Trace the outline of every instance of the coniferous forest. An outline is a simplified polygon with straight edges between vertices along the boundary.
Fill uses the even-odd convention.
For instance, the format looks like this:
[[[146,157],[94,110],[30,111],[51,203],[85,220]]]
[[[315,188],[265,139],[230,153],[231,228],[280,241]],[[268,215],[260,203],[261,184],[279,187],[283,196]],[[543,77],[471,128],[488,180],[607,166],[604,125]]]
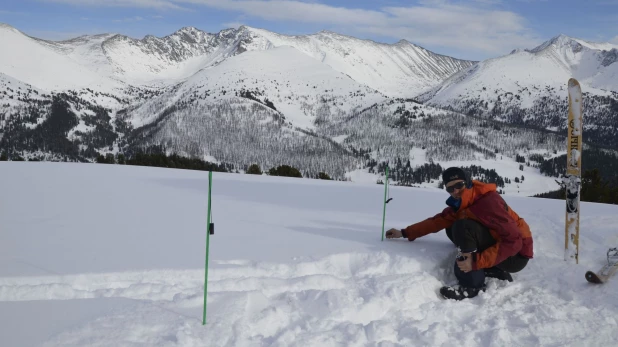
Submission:
[[[313,118],[314,129],[297,129],[283,116],[274,102],[256,102],[246,94],[234,98],[208,103],[178,103],[168,107],[152,121],[138,127],[131,125],[131,108],[118,111],[113,117],[112,111],[88,101],[79,93],[71,92],[49,95],[34,95],[30,92],[21,94],[21,106],[5,108],[0,116],[2,121],[0,160],[51,160],[93,162],[232,172],[256,172],[294,177],[346,180],[345,173],[357,169],[366,169],[381,176],[388,164],[393,184],[411,186],[432,182],[437,185],[442,169],[440,161],[512,158],[522,165],[537,167],[544,175],[557,177],[564,172],[566,159],[556,153],[564,151],[565,138],[558,133],[536,129],[536,124],[515,124],[496,119],[431,107],[410,99],[393,99],[361,109],[353,108],[347,112],[330,106],[332,99],[324,95],[317,104],[306,104],[307,115]],[[598,173],[591,171],[586,185],[591,194],[582,193],[583,201],[613,201],[618,159],[614,150],[602,149],[595,145],[586,145],[583,163],[585,172],[598,168]],[[475,179],[495,183],[501,193],[505,184],[516,183],[525,177],[508,178],[476,164],[465,167]],[[559,197],[559,191],[542,195]],[[609,193],[592,193],[606,189]],[[156,99],[163,104],[165,99]]]

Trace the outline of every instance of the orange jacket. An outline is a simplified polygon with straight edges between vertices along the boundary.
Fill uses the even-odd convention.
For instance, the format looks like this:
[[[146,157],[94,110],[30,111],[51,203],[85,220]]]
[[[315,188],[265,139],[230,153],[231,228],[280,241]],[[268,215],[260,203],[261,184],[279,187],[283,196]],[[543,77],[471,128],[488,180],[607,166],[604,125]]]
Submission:
[[[517,254],[529,258],[533,258],[533,244],[531,232],[528,224],[514,212],[496,191],[496,185],[473,181],[471,187],[464,190],[461,196],[461,203],[458,208],[449,203],[454,199],[447,200],[448,207],[438,214],[421,222],[411,225],[404,229],[407,238],[411,241],[417,238],[450,227],[457,219],[472,219],[488,227],[491,234],[497,242],[490,247],[477,254],[473,262],[473,269],[488,268],[495,266],[509,257]]]

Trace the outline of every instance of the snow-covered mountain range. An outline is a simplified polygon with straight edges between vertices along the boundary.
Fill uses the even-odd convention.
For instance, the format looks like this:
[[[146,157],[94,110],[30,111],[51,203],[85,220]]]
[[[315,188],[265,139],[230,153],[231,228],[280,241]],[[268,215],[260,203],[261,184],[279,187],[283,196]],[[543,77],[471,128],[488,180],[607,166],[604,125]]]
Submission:
[[[595,94],[607,95],[611,91],[618,92],[618,64],[614,64],[618,59],[618,44],[602,43],[592,43],[562,35],[558,35],[534,49],[514,51],[509,55],[483,61],[470,68],[460,71],[426,94],[425,99],[430,95],[430,100],[437,102],[444,102],[455,99],[465,99],[476,96],[486,98],[491,94],[495,94],[495,90],[520,94],[522,98],[521,103],[524,107],[532,104],[534,100],[540,96],[545,96],[546,89],[536,92],[522,89],[534,85],[559,89],[565,85],[564,80],[574,77],[587,86],[589,91]]]
[[[151,146],[162,146],[168,151],[232,164],[241,169],[254,162],[265,168],[288,163],[311,175],[323,170],[340,179],[354,170],[372,168],[380,161],[408,160],[415,165],[434,162],[468,165],[505,156],[515,164],[516,155],[539,155],[550,158],[564,152],[561,136],[546,133],[563,129],[566,115],[566,81],[572,76],[579,79],[585,93],[586,131],[605,145],[617,145],[618,111],[618,49],[617,45],[592,43],[559,35],[538,47],[479,62],[469,61],[437,54],[403,40],[393,44],[384,44],[323,31],[312,35],[289,36],[244,26],[211,34],[189,26],[165,37],[147,36],[140,40],[117,34],[88,35],[60,42],[35,39],[8,25],[0,24],[0,46],[6,48],[0,58],[1,147],[28,157],[33,155],[48,159],[91,160],[100,154],[128,152]],[[452,153],[444,144],[456,144],[459,150]],[[483,164],[500,172],[505,165]],[[487,120],[497,120],[507,124],[489,126]]]
[[[358,39],[325,31],[313,35],[293,36],[280,35],[269,31],[242,26],[237,29],[227,29],[215,34],[211,34],[192,27],[186,27],[168,36],[160,38],[149,35],[140,40],[117,34],[105,34],[81,37],[59,42],[46,41],[32,38],[5,24],[0,24],[1,44],[17,48],[12,55],[5,56],[1,62],[10,69],[3,72],[36,85],[42,83],[22,70],[30,70],[35,61],[19,61],[25,52],[29,58],[47,62],[40,67],[54,66],[79,73],[82,78],[45,85],[62,89],[68,87],[79,87],[89,82],[83,74],[85,69],[107,79],[118,80],[131,85],[147,85],[157,82],[166,85],[175,83],[191,76],[202,69],[216,65],[229,58],[247,51],[266,51],[274,47],[290,46],[361,83],[365,84],[387,95],[406,96],[417,94],[421,91],[437,84],[454,73],[475,63],[437,54],[403,40],[393,45]],[[60,79],[62,69],[55,74]]]
[[[516,124],[555,130],[564,129],[567,96],[566,81],[572,77],[578,79],[583,86],[586,119],[583,126],[589,133],[588,138],[614,146],[618,145],[616,138],[618,126],[618,45],[607,43],[593,43],[563,35],[559,35],[533,49],[514,51],[508,55],[479,62],[473,66],[458,72],[437,86],[419,96],[419,100],[438,107],[448,107],[456,111],[472,115],[481,116]]]

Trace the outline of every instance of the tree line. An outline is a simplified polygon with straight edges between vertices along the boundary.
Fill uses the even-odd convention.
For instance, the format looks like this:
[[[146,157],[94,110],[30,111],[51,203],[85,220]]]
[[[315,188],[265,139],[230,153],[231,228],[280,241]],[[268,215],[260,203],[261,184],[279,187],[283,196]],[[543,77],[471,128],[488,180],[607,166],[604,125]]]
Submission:
[[[220,172],[238,173],[238,169],[233,165],[228,163],[214,163],[197,158],[190,158],[173,153],[168,155],[162,147],[158,146],[154,146],[145,150],[141,150],[127,155],[120,153],[115,154],[109,153],[105,155],[99,154],[96,159],[96,163],[103,164],[114,164],[144,166],[192,170]],[[330,176],[327,173],[321,172],[313,176],[308,175],[304,176],[297,168],[287,165],[280,165],[263,172],[258,164],[251,164],[246,170],[247,174],[261,175],[266,174],[272,176],[299,177],[313,178],[331,180]]]
[[[406,186],[412,186],[424,183],[431,183],[438,180],[438,188],[443,189],[444,185],[441,179],[442,172],[446,169],[439,164],[431,162],[412,168],[409,159],[404,165],[399,157],[394,163],[381,162],[379,163],[372,159],[369,164],[369,172],[385,175],[387,166],[388,170],[389,180],[393,181],[393,185]],[[496,184],[496,188],[504,188],[506,183],[512,182],[509,178],[500,176],[494,169],[486,169],[476,165],[460,166],[469,176],[469,178],[483,182]],[[520,182],[519,178],[515,176],[515,182]],[[503,193],[503,189],[497,189],[498,193]],[[383,184],[383,181],[379,180],[378,183]]]
[[[618,204],[618,185],[612,183],[608,180],[602,178],[599,169],[595,168],[590,170],[586,170],[582,175],[580,194],[580,201],[613,204]],[[534,197],[566,200],[566,189],[562,188],[558,190],[540,194],[534,195]]]
[[[568,98],[564,92],[558,92],[555,87],[531,86],[531,88],[524,87],[515,93],[498,90],[494,91],[495,95],[489,104],[487,100],[478,97],[450,101],[447,106],[429,102],[430,105],[445,108],[471,116],[502,121],[518,126],[534,129],[557,129],[561,133],[566,134],[566,125],[565,117],[568,113]],[[618,121],[615,116],[618,111],[618,93],[611,91],[611,95],[601,96],[583,92],[583,107],[585,114],[583,137],[590,143],[595,143],[596,145],[614,148],[618,147]],[[530,108],[521,108],[521,95],[537,95]],[[428,101],[432,94],[428,93],[421,98],[421,100]]]
[[[604,180],[611,186],[618,186],[618,157],[615,152],[587,145],[584,145],[582,152],[582,161],[581,159],[582,172],[594,170],[598,170],[600,177]],[[556,177],[566,174],[567,154],[548,159],[543,159],[539,166],[540,172],[547,176]]]

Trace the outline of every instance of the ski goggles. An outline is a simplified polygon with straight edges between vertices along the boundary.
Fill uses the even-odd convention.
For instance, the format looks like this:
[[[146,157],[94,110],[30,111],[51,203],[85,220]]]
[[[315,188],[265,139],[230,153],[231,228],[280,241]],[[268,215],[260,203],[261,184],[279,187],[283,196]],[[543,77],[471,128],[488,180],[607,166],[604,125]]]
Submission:
[[[446,186],[446,191],[450,193],[454,192],[455,189],[461,189],[465,186],[465,182],[459,182],[451,186],[447,187]]]

